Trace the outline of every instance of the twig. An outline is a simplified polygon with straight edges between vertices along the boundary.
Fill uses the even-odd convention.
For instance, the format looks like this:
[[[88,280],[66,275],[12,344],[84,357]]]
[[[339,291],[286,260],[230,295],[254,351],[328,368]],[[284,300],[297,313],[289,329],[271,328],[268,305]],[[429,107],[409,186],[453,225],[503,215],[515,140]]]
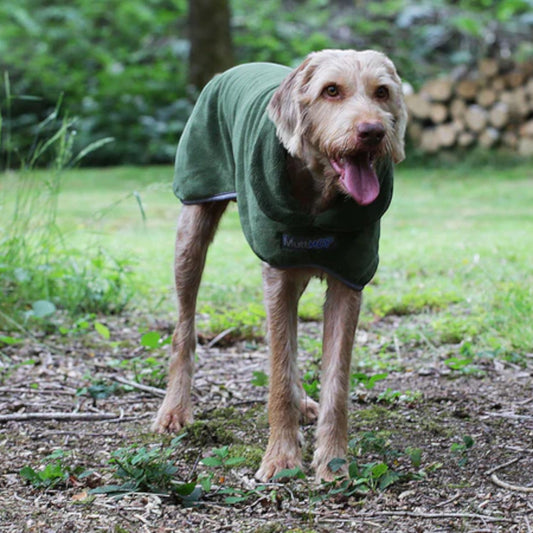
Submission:
[[[533,402],[533,397],[531,397],[524,400],[515,403],[518,405],[522,406],[527,404],[531,402]]]
[[[487,475],[490,475],[497,471],[513,464],[521,460],[521,458],[514,458],[507,462],[493,468],[484,473]]]
[[[491,474],[491,479],[493,483],[503,488],[508,490],[520,492],[533,493],[533,487],[529,487],[516,485],[511,484],[501,480],[495,474]]]
[[[112,376],[111,379],[123,384],[130,386],[136,389],[141,390],[145,392],[148,392],[156,396],[163,397],[165,396],[165,391],[161,389],[154,387],[146,385],[141,384],[133,381],[128,380],[119,376]]]
[[[216,344],[226,336],[231,333],[238,328],[234,327],[229,327],[231,328],[226,329],[216,336],[207,344],[206,348],[209,349],[216,345]]]
[[[45,395],[49,394],[56,395],[72,396],[76,395],[76,391],[72,389],[72,390],[41,389],[22,388],[18,388],[0,387],[0,394],[36,394]]]
[[[518,420],[533,420],[533,416],[525,415],[519,415],[512,413],[493,413],[485,412],[484,414],[483,412],[484,418],[491,417],[505,418],[509,419]]]
[[[533,449],[527,449],[519,447],[513,446],[501,446],[501,448],[508,450],[529,454],[533,454]]]
[[[518,462],[522,458],[514,458],[514,459],[493,468],[487,471],[486,474],[491,476],[490,478],[493,483],[499,486],[508,490],[516,491],[521,492],[529,492],[533,493],[533,487],[528,487],[516,485],[511,484],[501,480],[496,476],[495,472]]]
[[[459,492],[457,492],[454,496],[443,502],[441,502],[435,505],[435,507],[442,507],[448,505],[461,497],[461,493]]]
[[[462,519],[467,518],[492,522],[506,522],[515,523],[515,520],[501,517],[496,517],[488,515],[471,513],[427,513],[404,511],[379,511],[381,512],[364,513],[355,515],[344,521],[353,521],[355,519],[361,519],[365,520],[369,518],[373,518],[383,516],[401,516],[425,519],[437,519],[458,518]],[[325,519],[324,517],[323,521],[328,522],[332,522],[339,521],[336,519]]]
[[[15,421],[45,420],[68,421],[92,421],[116,419],[123,418],[118,415],[113,413],[82,413],[76,412],[72,413],[68,412],[31,412],[29,413],[0,415],[0,423],[4,422]]]

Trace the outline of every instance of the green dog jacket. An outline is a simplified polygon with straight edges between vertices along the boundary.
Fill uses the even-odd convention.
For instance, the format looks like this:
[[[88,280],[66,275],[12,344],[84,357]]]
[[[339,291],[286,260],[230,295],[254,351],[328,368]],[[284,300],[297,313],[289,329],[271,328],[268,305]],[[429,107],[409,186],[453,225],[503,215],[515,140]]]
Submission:
[[[306,213],[291,193],[286,167],[287,152],[278,139],[275,126],[268,116],[266,108],[274,92],[292,69],[283,66],[266,63],[252,63],[235,67],[213,78],[202,91],[185,128],[177,148],[173,188],[176,195],[185,205],[232,199],[237,201],[239,215],[244,235],[255,254],[263,261],[277,268],[306,267],[318,268],[332,275],[354,289],[360,290],[371,280],[377,268],[380,227],[380,219],[390,204],[393,186],[392,161],[382,159],[375,165],[381,191],[375,201],[366,206],[361,206],[348,196],[339,194],[331,208],[316,215]]]

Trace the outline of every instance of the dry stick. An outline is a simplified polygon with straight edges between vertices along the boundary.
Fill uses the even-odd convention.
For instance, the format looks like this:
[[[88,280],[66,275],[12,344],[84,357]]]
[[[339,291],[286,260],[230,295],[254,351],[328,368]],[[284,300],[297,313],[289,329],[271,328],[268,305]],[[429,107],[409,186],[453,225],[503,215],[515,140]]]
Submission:
[[[122,418],[118,415],[113,413],[82,413],[76,412],[72,413],[62,412],[31,412],[29,413],[0,415],[0,422],[17,421],[42,420],[71,421],[93,421],[115,419]]]
[[[513,464],[519,461],[522,458],[515,458],[501,465],[495,467],[487,471],[486,474],[490,476],[491,481],[498,486],[509,490],[521,492],[533,493],[533,487],[528,487],[516,485],[511,484],[501,480],[496,476],[495,472]]]
[[[521,460],[521,458],[514,458],[507,462],[493,468],[485,472],[486,475],[490,475],[497,471],[513,464]]]
[[[533,493],[533,487],[529,487],[510,484],[499,479],[496,474],[492,474],[490,479],[491,479],[493,483],[503,488],[508,490],[520,492]]]
[[[487,521],[492,522],[505,522],[516,523],[515,520],[506,518],[480,514],[470,513],[424,513],[404,511],[381,511],[379,512],[375,512],[356,515],[348,519],[333,519],[321,518],[325,522],[345,522],[360,519],[376,518],[382,516],[399,516],[412,517],[426,519],[467,518]]]
[[[165,391],[161,389],[154,387],[137,383],[126,379],[119,376],[112,376],[112,379],[118,382],[132,387],[145,392],[148,392],[156,396],[163,397],[165,396]]]
[[[76,395],[76,391],[72,389],[72,390],[41,389],[19,388],[14,388],[2,387],[0,390],[0,394],[25,394],[29,393],[34,394],[48,395],[46,394],[57,395],[72,396]]]
[[[110,413],[94,413],[66,412],[52,412],[28,413],[4,415],[0,415],[0,423],[15,421],[47,420],[64,421],[93,421],[106,420],[112,423],[123,422],[141,419],[151,416],[149,413],[140,415],[130,416],[123,416],[122,409],[120,414]]]
[[[214,346],[221,340],[226,336],[231,333],[238,328],[234,327],[231,327],[227,329],[226,329],[216,336],[208,343],[206,347],[208,350]]]

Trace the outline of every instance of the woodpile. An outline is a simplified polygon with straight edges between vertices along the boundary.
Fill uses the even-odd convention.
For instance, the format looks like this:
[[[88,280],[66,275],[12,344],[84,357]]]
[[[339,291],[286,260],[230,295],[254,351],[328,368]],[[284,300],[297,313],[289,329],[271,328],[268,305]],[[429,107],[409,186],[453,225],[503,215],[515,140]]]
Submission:
[[[508,61],[492,59],[482,59],[476,69],[455,76],[441,77],[427,82],[418,93],[406,94],[406,100],[410,116],[408,133],[414,144],[427,153],[435,153],[446,149],[480,147],[487,149],[503,147],[525,156],[533,156],[533,62],[518,64]]]

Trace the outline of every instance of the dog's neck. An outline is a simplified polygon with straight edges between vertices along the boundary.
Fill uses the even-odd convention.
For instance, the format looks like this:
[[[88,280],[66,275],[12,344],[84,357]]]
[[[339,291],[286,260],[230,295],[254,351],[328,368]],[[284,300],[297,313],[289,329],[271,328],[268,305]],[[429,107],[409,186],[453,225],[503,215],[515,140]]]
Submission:
[[[305,211],[312,214],[317,214],[329,208],[339,192],[336,186],[333,171],[327,164],[314,157],[310,157],[304,159],[288,155],[287,158],[286,166],[291,188],[291,193]]]

